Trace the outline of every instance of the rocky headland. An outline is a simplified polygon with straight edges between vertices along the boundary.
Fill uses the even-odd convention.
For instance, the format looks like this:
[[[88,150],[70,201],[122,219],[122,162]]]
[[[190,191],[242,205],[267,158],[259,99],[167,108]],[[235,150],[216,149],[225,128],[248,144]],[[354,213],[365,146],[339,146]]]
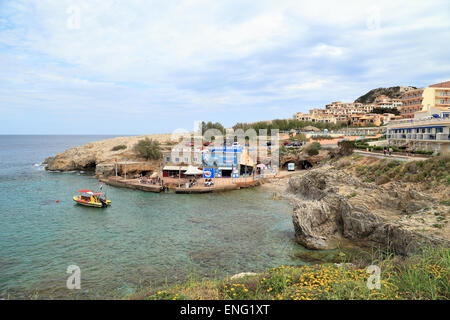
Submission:
[[[56,171],[89,170],[94,170],[100,164],[114,163],[115,159],[122,161],[127,158],[131,161],[143,160],[138,158],[133,149],[138,141],[147,138],[155,140],[163,144],[170,142],[171,134],[154,134],[152,135],[121,137],[93,142],[77,147],[70,148],[61,153],[59,153],[55,156],[49,157],[44,161],[47,170]]]
[[[403,255],[409,255],[415,252],[426,243],[431,244],[448,246],[450,231],[447,219],[450,212],[448,205],[441,197],[424,191],[417,185],[400,181],[394,181],[381,185],[374,182],[365,182],[353,173],[330,164],[326,164],[300,173],[289,179],[286,190],[275,194],[290,200],[294,205],[292,217],[297,241],[308,249],[331,249],[336,248],[349,241],[376,246]]]

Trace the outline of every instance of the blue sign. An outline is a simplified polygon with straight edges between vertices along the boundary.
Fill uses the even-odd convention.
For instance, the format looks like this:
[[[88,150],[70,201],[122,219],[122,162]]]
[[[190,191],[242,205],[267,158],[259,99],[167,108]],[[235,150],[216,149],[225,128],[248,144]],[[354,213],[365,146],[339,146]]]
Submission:
[[[214,168],[203,168],[203,178],[214,178]]]

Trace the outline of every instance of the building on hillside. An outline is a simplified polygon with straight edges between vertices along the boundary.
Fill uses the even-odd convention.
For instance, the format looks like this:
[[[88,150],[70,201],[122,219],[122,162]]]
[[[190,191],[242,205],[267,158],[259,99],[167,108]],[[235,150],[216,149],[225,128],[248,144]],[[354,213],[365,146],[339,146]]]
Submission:
[[[317,113],[313,114],[311,113],[307,114],[300,112],[298,112],[293,116],[295,120],[296,120],[315,123],[331,123],[335,124],[338,122],[337,118],[332,115],[328,114],[321,114]]]
[[[325,107],[326,113],[330,113],[333,114],[339,111],[335,111],[338,110],[347,114],[363,114],[372,112],[375,105],[373,104],[351,103],[343,103],[339,101],[337,101],[326,105]]]
[[[375,100],[375,107],[382,108],[387,108],[392,109],[397,108],[397,109],[401,107],[402,105],[402,99],[392,99],[385,95],[379,95]]]
[[[430,87],[421,88],[405,92],[402,97],[403,103],[401,109],[400,107],[402,118],[406,119],[411,118],[415,118],[415,113],[418,112],[427,114],[429,110],[435,110],[435,112],[445,111],[450,105],[450,81],[448,81],[428,86]]]
[[[355,114],[357,115],[352,115],[350,118],[350,124],[353,126],[359,126],[363,127],[370,126],[379,126],[383,123],[384,115],[378,114],[366,114],[360,115],[362,114]]]
[[[397,120],[401,120],[402,118],[402,116],[389,113],[384,113],[383,116],[383,125],[386,125],[392,121]]]

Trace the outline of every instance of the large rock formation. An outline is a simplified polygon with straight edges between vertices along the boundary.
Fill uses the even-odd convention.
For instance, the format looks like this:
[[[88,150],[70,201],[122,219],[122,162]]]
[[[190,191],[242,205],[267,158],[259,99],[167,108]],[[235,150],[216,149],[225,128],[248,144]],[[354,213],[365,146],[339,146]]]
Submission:
[[[94,170],[98,164],[102,164],[113,163],[115,159],[122,161],[127,158],[130,160],[139,160],[133,150],[135,145],[138,141],[147,137],[154,140],[164,143],[170,140],[170,134],[154,134],[156,135],[141,136],[119,137],[111,139],[103,140],[89,143],[85,145],[68,149],[62,153],[58,153],[56,156],[47,158],[44,162],[47,170],[61,171],[82,170]]]
[[[373,89],[368,92],[355,100],[355,103],[373,103],[377,97],[381,95],[385,95],[389,97],[389,98],[393,98],[397,99],[401,98],[403,93],[410,90],[415,89],[417,88],[409,86],[405,87],[397,86],[396,87],[382,88]]]
[[[449,233],[448,226],[443,230],[438,231],[433,227],[434,215],[430,215],[425,209],[432,206],[437,210],[448,210],[439,206],[439,202],[423,194],[399,184],[392,184],[388,186],[378,186],[373,183],[366,183],[345,171],[336,169],[330,166],[323,166],[309,171],[303,175],[290,177],[288,191],[297,198],[292,217],[297,241],[305,247],[313,249],[329,249],[336,248],[342,240],[347,239],[375,244],[385,248],[389,248],[399,254],[407,255],[417,250],[424,242],[436,244],[449,244]]]

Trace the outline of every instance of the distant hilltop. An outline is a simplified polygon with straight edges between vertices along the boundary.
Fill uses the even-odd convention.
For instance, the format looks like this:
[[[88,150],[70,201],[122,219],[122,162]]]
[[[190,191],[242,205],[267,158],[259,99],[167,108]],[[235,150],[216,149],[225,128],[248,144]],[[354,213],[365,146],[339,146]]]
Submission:
[[[399,99],[401,98],[403,93],[418,88],[411,86],[394,86],[396,87],[383,88],[379,88],[373,89],[366,93],[355,100],[355,103],[362,103],[364,104],[373,103],[378,96],[384,95],[392,99]]]

